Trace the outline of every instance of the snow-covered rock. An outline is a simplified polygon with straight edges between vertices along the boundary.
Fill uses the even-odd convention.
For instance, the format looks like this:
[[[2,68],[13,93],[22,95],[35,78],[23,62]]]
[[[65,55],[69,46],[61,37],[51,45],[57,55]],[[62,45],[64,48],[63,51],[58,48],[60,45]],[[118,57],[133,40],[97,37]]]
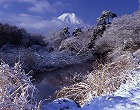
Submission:
[[[78,106],[75,102],[69,99],[65,98],[61,98],[59,99],[58,99],[46,105],[44,103],[42,106],[42,110],[69,110],[75,108],[75,110]]]

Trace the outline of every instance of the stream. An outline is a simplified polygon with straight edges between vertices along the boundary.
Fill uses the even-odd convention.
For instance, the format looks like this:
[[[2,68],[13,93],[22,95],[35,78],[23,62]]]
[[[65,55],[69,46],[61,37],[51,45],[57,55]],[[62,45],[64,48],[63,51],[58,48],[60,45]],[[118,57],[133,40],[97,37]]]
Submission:
[[[62,87],[71,85],[73,83],[70,83],[70,82],[74,76],[81,74],[81,76],[83,76],[87,74],[93,70],[93,61],[87,61],[82,64],[74,65],[68,67],[62,68],[48,72],[44,74],[39,74],[33,77],[34,78],[34,82],[33,82],[36,87],[37,88],[39,92],[38,91],[38,95],[37,99],[39,100],[43,100],[49,98],[50,95],[54,95],[53,94],[56,90],[60,90]]]

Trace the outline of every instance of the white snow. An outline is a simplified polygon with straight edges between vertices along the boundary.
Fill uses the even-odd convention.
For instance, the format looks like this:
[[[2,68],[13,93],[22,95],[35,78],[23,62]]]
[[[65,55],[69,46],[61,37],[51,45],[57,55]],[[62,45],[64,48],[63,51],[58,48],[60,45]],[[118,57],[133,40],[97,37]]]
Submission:
[[[78,17],[73,13],[65,13],[63,14],[56,19],[63,21],[64,22],[65,22],[73,24],[76,24],[89,27],[91,26],[87,23],[86,23]]]
[[[79,17],[78,19],[74,13],[65,13],[63,14],[56,19],[59,19],[63,21],[68,22],[74,24],[79,24],[83,22]]]
[[[86,104],[81,108],[79,108],[77,104],[73,101],[65,98],[61,98],[54,101],[50,103],[46,104],[45,103],[42,107],[42,110],[140,110],[140,68],[139,68],[134,71],[129,71],[130,74],[133,79],[133,80],[128,81],[121,85],[119,89],[112,95],[106,95],[95,98],[94,98],[87,104]]]

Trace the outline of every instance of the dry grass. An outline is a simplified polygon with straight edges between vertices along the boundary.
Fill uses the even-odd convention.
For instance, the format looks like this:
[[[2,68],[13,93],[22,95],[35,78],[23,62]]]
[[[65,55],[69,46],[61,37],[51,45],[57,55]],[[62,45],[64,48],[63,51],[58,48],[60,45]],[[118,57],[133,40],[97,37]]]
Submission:
[[[14,68],[10,68],[8,64],[2,63],[0,66],[0,110],[36,110],[40,108],[36,107],[35,106],[36,103],[34,94],[35,88],[35,87],[32,83],[29,76],[24,73],[24,71],[22,71],[21,66],[19,63],[16,63]]]
[[[104,94],[109,94],[114,92],[118,89],[120,85],[130,78],[128,74],[127,70],[131,70],[137,67],[137,65],[130,56],[131,55],[123,55],[118,58],[117,58],[115,62],[103,65],[102,64],[98,64],[96,70],[95,70],[88,75],[87,76],[85,81],[78,83],[75,84],[69,87],[65,87],[61,90],[57,92],[56,91],[55,98],[66,97],[64,98],[69,98],[77,102],[81,106],[85,104],[87,102],[92,98],[96,96],[100,96]]]

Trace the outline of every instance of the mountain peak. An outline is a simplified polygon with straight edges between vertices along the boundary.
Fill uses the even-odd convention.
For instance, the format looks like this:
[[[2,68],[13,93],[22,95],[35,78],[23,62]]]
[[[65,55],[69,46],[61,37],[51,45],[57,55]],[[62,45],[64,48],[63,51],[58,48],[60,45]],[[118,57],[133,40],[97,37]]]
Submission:
[[[90,27],[90,25],[89,24],[85,22],[81,19],[78,17],[77,17],[75,13],[65,13],[63,14],[56,19],[56,20],[61,21],[67,23],[67,27],[69,24],[69,26],[74,27],[80,27],[84,29],[85,28]],[[53,21],[55,21],[54,19]]]
[[[76,17],[75,13],[65,13],[63,14],[56,19],[58,19],[62,21],[74,24],[81,24],[79,23],[83,22],[80,18]]]

